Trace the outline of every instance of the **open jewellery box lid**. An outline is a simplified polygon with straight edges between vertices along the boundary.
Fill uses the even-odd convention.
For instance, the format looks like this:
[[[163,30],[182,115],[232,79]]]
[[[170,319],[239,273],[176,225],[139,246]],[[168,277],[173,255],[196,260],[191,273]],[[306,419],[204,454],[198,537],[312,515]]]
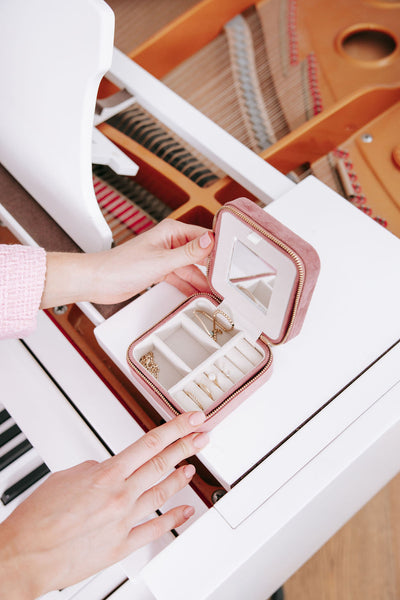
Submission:
[[[208,266],[208,278],[213,291],[223,300],[220,308],[232,318],[237,328],[246,330],[255,341],[262,333],[271,342],[276,344],[285,342],[299,334],[316,282],[320,267],[319,257],[313,247],[258,206],[252,201],[245,198],[240,198],[224,205],[217,213],[214,220],[215,243]]]

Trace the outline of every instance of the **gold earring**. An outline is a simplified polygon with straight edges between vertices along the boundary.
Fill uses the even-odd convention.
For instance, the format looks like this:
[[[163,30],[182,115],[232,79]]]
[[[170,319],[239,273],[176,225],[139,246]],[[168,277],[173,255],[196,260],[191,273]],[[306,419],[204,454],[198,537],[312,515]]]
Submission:
[[[154,355],[153,351],[150,351],[145,354],[139,359],[139,363],[145,368],[149,371],[149,372],[154,378],[158,379],[159,370],[159,366],[157,364],[154,359]]]

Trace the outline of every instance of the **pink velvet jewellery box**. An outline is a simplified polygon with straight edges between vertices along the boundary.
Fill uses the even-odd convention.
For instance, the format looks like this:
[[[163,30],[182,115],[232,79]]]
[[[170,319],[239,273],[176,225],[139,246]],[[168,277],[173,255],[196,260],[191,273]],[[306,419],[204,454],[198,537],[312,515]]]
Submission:
[[[247,198],[240,198],[224,205],[214,218],[215,243],[209,262],[207,275],[213,294],[196,294],[188,298],[155,326],[130,344],[127,353],[127,360],[134,376],[149,393],[155,402],[163,407],[163,412],[172,417],[186,411],[202,410],[208,415],[203,429],[208,430],[221,420],[269,377],[272,372],[272,345],[286,342],[300,332],[318,275],[320,264],[316,251],[306,242]]]

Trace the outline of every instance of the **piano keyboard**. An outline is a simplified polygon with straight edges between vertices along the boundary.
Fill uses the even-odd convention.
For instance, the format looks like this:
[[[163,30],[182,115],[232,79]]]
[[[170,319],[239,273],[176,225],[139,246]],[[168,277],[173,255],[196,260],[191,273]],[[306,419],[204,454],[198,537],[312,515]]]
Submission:
[[[0,522],[6,519],[18,505],[26,499],[46,478],[50,471],[39,454],[4,407],[0,404]],[[41,598],[48,600],[65,600],[69,599],[80,600],[125,600],[133,597],[133,584],[129,581],[119,565],[115,565],[88,579],[61,591],[50,592]]]
[[[34,448],[4,407],[0,405],[0,522],[8,517],[17,505],[25,499],[44,479],[49,472],[48,468]]]

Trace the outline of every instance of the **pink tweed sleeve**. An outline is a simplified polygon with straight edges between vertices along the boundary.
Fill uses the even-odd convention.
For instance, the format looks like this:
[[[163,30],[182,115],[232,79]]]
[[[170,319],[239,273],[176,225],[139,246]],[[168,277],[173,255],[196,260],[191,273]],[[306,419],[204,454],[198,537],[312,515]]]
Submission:
[[[37,313],[39,309],[44,286],[46,271],[46,252],[41,248],[36,248],[18,245],[0,245],[0,339],[11,337],[23,337],[35,330]]]

